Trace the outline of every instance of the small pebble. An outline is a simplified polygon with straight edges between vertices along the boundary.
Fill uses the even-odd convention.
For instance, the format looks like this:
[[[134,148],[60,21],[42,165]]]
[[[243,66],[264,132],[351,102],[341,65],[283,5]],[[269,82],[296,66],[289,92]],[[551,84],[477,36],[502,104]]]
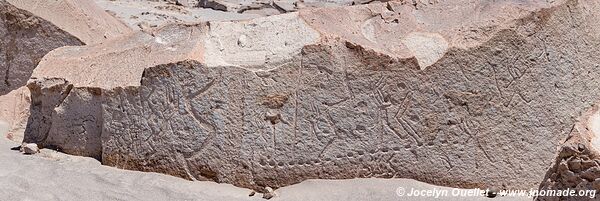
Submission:
[[[20,151],[24,153],[25,154],[35,154],[40,152],[38,147],[37,144],[33,143],[23,143],[21,146],[21,147]]]

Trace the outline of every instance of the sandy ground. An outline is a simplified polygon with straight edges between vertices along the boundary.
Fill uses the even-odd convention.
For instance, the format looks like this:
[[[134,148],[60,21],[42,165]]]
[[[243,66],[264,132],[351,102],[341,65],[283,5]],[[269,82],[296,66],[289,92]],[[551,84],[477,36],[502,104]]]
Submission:
[[[300,200],[323,201],[360,201],[369,200],[402,201],[406,200],[415,201],[431,201],[435,200],[454,201],[509,201],[532,200],[532,198],[522,197],[503,197],[489,198],[481,196],[452,196],[453,192],[458,193],[460,192],[467,193],[468,190],[437,186],[409,179],[392,179],[364,178],[362,179],[338,180],[310,180],[294,185],[278,189],[277,193],[281,196],[271,200],[283,201],[286,200],[302,201]],[[408,196],[411,190],[422,192],[424,190],[436,190],[436,192],[447,192],[446,196],[441,195],[436,198],[435,196]],[[400,191],[404,192],[402,197],[396,193]]]
[[[19,145],[3,138],[0,141],[0,190],[1,200],[129,200],[204,200],[208,201],[217,200],[263,200],[259,197],[249,197],[250,190],[236,187],[226,184],[219,184],[212,182],[194,182],[160,174],[129,171],[103,166],[97,161],[91,158],[70,156],[49,150],[42,150],[42,153],[34,155],[24,155],[10,148]],[[7,129],[3,128],[3,132]]]
[[[237,187],[227,184],[219,184],[212,182],[189,181],[182,179],[161,174],[140,172],[123,170],[101,165],[98,161],[91,158],[72,156],[49,150],[43,149],[40,154],[32,155],[24,155],[17,151],[10,149],[19,145],[2,137],[0,141],[0,184],[0,194],[3,200],[123,200],[131,201],[138,200],[195,200],[200,201],[225,200],[263,200],[261,193],[250,197],[251,190]],[[363,200],[413,200],[417,201],[432,200],[448,200],[465,201],[476,200],[489,201],[532,200],[524,197],[519,198],[511,197],[492,198],[480,197],[443,197],[437,199],[433,197],[401,197],[397,195],[397,189],[401,187],[405,189],[405,193],[409,193],[410,189],[434,189],[452,191],[451,188],[436,186],[408,179],[353,179],[349,180],[310,180],[299,184],[286,187],[276,190],[277,196],[271,201],[299,201],[308,200],[315,201],[338,200],[342,201]],[[8,130],[8,123],[0,122],[0,136],[4,136]]]

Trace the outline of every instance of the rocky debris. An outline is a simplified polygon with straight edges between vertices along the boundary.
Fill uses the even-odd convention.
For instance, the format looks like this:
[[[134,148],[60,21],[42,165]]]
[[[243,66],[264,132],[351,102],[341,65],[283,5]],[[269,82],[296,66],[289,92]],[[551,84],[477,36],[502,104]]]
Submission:
[[[499,192],[498,188],[494,187],[493,187],[491,188],[486,189],[487,194],[486,192],[485,196],[489,198],[495,198],[497,197]]]
[[[270,187],[265,187],[265,193],[263,194],[263,198],[266,199],[270,199],[276,196],[277,196],[275,191]]]
[[[148,33],[150,33],[152,29],[156,27],[154,24],[154,26],[149,24],[148,22],[144,21],[145,22],[141,22],[136,25],[139,27],[140,31]]]
[[[282,13],[291,12],[297,11],[299,8],[297,2],[293,1],[285,0],[276,0],[274,1],[273,2],[273,7],[277,9]]]
[[[314,9],[238,22],[213,22],[162,29],[153,34],[140,33],[135,37],[125,37],[108,44],[61,48],[46,56],[34,73],[36,79],[28,85],[32,92],[32,114],[24,141],[37,143],[44,147],[57,147],[68,153],[98,157],[104,164],[126,169],[159,172],[194,180],[209,180],[247,187],[263,192],[265,186],[277,188],[313,178],[342,179],[361,177],[404,177],[452,187],[512,189],[528,189],[537,187],[555,158],[555,150],[571,131],[578,115],[599,99],[600,79],[597,64],[600,58],[598,1],[531,1],[469,2],[465,0],[423,4],[399,2],[375,3],[361,6]],[[585,177],[592,178],[596,174],[591,170]],[[80,146],[82,142],[93,143],[90,147]]]
[[[176,4],[179,5],[186,7],[198,7],[199,5],[202,0],[177,0]]]
[[[37,144],[33,143],[23,143],[20,147],[20,152],[23,152],[25,154],[35,154],[40,152],[39,148],[38,148]]]
[[[186,23],[191,24],[198,23],[202,21],[218,21],[241,20],[250,19],[260,17],[260,15],[252,14],[242,14],[234,12],[227,12],[197,7],[189,7],[181,6],[173,1],[172,3],[132,0],[119,0],[115,1],[111,0],[95,0],[95,2],[105,10],[107,10],[126,24],[133,29],[140,29],[139,24],[146,24],[152,27],[158,27],[173,23]]]
[[[165,1],[159,1],[160,6],[156,6],[156,8],[166,8],[164,7],[176,8],[172,6],[181,6],[176,10],[192,10],[196,8],[203,8],[226,12],[260,16],[268,16],[297,11],[301,9],[312,8],[335,7],[357,5],[373,3],[387,2],[389,0],[167,0]],[[95,0],[98,2],[104,2],[109,1],[114,4],[118,4],[123,2],[136,3],[141,5],[149,3],[148,2],[132,0]],[[178,16],[167,14],[169,17],[182,18]],[[397,1],[405,4],[407,3],[403,1]]]
[[[593,190],[600,191],[600,140],[598,137],[600,134],[600,113],[599,106],[595,105],[588,112],[584,113],[577,123],[573,126],[570,133],[560,147],[555,160],[552,166],[548,171],[543,181],[540,185],[539,189],[546,190],[564,190],[569,189],[578,190]],[[548,196],[544,197],[539,197],[536,199],[542,201],[569,200],[591,200],[590,195],[585,196],[565,197]],[[595,199],[600,196],[596,192]]]
[[[241,4],[230,3],[226,1],[212,0],[203,0],[197,5],[200,7],[205,8],[209,8],[214,10],[223,11],[236,12],[237,9],[241,7]]]
[[[253,3],[255,4],[245,5],[240,7],[237,12],[239,13],[250,14],[255,14],[263,16],[268,16],[280,14],[283,13],[272,4]]]
[[[257,14],[263,16],[268,16],[297,11],[301,9],[308,8],[333,7],[336,6],[348,6],[358,4],[365,4],[373,2],[371,1],[356,1],[356,2],[344,0],[329,1],[319,0],[303,0],[299,1],[295,0],[202,0],[198,6],[200,7],[223,11],[249,14]]]

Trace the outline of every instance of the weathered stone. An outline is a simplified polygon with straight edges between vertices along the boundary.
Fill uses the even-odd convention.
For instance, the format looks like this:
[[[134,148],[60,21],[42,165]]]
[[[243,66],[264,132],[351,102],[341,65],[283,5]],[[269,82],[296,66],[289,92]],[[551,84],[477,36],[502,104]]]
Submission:
[[[223,11],[237,12],[237,11],[241,6],[242,8],[242,4],[236,2],[232,2],[220,0],[201,0],[198,5],[200,7],[204,8],[208,8],[216,10]]]
[[[101,42],[132,31],[116,19],[108,15],[91,1],[59,0],[55,1],[21,0],[0,0],[0,56],[0,100],[0,121],[9,122],[10,129],[7,137],[20,142],[23,138],[23,132],[29,112],[29,90],[24,86],[31,75],[33,70],[38,64],[44,55],[56,48],[64,46],[73,46]]]
[[[20,148],[20,151],[24,153],[25,154],[35,154],[40,152],[38,147],[37,144],[33,143],[23,143]]]
[[[17,142],[22,142],[23,138],[23,134],[27,124],[27,120],[29,116],[29,109],[31,101],[31,98],[29,90],[27,87],[21,87],[7,94],[0,96],[0,121],[6,122],[8,130],[5,136],[0,135],[0,137],[6,137],[11,140]]]
[[[582,168],[584,169],[588,169],[595,166],[599,166],[595,161],[591,160],[585,160],[581,162]]]
[[[590,168],[581,173],[581,177],[584,179],[593,181],[594,180],[597,178],[600,178],[600,167],[594,167]]]
[[[120,39],[94,45],[58,49],[49,54],[41,61],[40,66],[61,66],[61,68],[42,68],[36,70],[28,86],[32,94],[32,107],[28,125],[25,134],[24,142],[35,142],[44,147],[50,147],[74,154],[93,157],[100,160],[102,147],[100,141],[103,120],[101,107],[102,99],[102,89],[98,87],[89,87],[81,88],[73,86],[90,86],[102,83],[103,87],[109,88],[139,85],[139,78],[143,72],[143,66],[149,66],[187,59],[200,54],[198,43],[200,31],[194,26],[166,26],[154,33],[139,32]],[[110,70],[112,65],[138,57],[146,58],[130,62],[126,72]],[[115,54],[97,54],[96,49],[111,49]],[[79,80],[56,78],[64,76],[81,76]],[[78,67],[83,64],[92,64],[83,72]],[[105,73],[113,73],[108,83],[103,75],[109,76]]]
[[[147,24],[151,27],[160,27],[169,24],[181,24],[183,23],[192,24],[209,21],[220,21],[243,20],[260,17],[259,15],[249,14],[243,14],[235,12],[225,12],[198,7],[191,7],[176,5],[179,3],[169,2],[150,1],[130,0],[94,0],[100,7],[115,16],[133,29],[138,30],[140,23]],[[188,1],[194,4],[195,0]]]
[[[263,194],[263,198],[266,199],[270,199],[276,196],[276,194],[274,190],[270,187],[265,187],[265,193]]]
[[[176,4],[181,5],[187,7],[195,7],[199,6],[199,4],[201,0],[177,0]]]
[[[598,135],[600,132],[600,114],[599,105],[595,105],[588,111],[582,114],[568,136],[566,141],[561,146],[560,152],[558,153],[554,163],[548,171],[544,180],[540,185],[539,189],[544,190],[564,190],[568,189],[587,190],[596,190],[600,189],[600,165],[595,161],[600,159],[598,139]],[[588,196],[562,197],[560,198],[548,196],[549,197],[538,197],[538,200],[548,201],[553,200],[588,200],[592,199]],[[568,168],[566,169],[568,163]]]
[[[600,178],[595,179],[592,183],[592,188],[595,190],[600,191]]]
[[[59,49],[46,56],[34,73],[38,79],[30,84],[35,112],[25,138],[46,146],[73,147],[82,139],[94,139],[93,151],[82,147],[64,150],[68,153],[85,153],[100,158],[104,164],[127,169],[160,172],[186,178],[230,183],[263,191],[265,186],[277,188],[313,178],[340,179],[359,177],[406,177],[446,186],[463,187],[528,189],[538,187],[556,156],[556,149],[571,133],[577,117],[598,99],[600,88],[600,73],[596,70],[600,55],[600,20],[597,1],[569,1],[563,2],[481,2],[456,6],[459,2],[450,1],[426,5],[413,5],[400,2],[309,10],[240,22],[217,22],[167,29],[176,34],[159,30],[152,36],[123,38],[108,44]],[[564,164],[565,170],[552,175],[567,178],[569,185],[577,186],[584,180]],[[591,146],[579,142],[563,152],[572,157],[586,154]],[[91,113],[94,126],[84,126],[86,133],[77,130],[84,123],[77,120]],[[163,57],[169,47],[174,53]]]
[[[575,159],[568,161],[568,165],[570,170],[573,171],[577,172],[581,171],[582,166],[581,161],[580,159]]]
[[[273,6],[279,10],[283,12],[290,12],[297,11],[297,9],[294,3],[295,3],[295,1],[285,0],[277,0],[273,1]]]
[[[18,8],[9,3],[4,0],[0,0],[0,48],[0,53],[1,57],[0,62],[0,95],[4,95],[16,89],[25,85],[35,67],[43,56],[53,49],[67,45],[78,45],[82,44],[78,39],[69,33],[62,30],[51,23],[24,10]]]
[[[133,31],[123,23],[106,12],[99,7],[92,1],[88,0],[84,1],[78,0],[55,0],[51,1],[45,0],[5,0],[21,9],[26,10],[50,22],[63,30],[76,37],[85,44],[93,44],[103,42],[109,39],[115,38],[124,34],[128,34]]]

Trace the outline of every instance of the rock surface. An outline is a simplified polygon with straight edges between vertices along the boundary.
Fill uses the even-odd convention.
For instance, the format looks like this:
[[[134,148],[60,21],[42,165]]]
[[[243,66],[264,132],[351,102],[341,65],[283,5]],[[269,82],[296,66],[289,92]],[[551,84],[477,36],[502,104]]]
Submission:
[[[25,154],[36,154],[40,152],[39,147],[34,143],[22,143],[22,145],[20,147],[20,151],[24,153]]]
[[[40,69],[36,69],[28,86],[32,94],[32,108],[26,131],[25,142],[38,142],[43,147],[53,147],[64,152],[101,159],[101,150],[100,137],[102,126],[102,93],[101,88],[113,88],[121,86],[138,86],[144,67],[201,57],[199,42],[201,32],[198,27],[185,25],[171,25],[157,30],[153,33],[140,32],[100,44],[58,49],[48,54],[40,63]],[[125,67],[117,71],[113,68],[115,65]],[[72,86],[96,86],[89,88],[81,88]],[[45,68],[45,66],[60,66],[60,68]],[[78,68],[82,65],[89,65],[86,69]],[[49,76],[53,79],[35,79]],[[101,52],[102,49],[111,50],[111,52]],[[65,76],[71,78],[79,78],[64,80]]]
[[[175,4],[167,4],[163,2],[151,2],[135,0],[120,0],[116,1],[110,0],[94,0],[98,5],[124,22],[133,29],[142,29],[142,26],[147,24],[148,28],[163,26],[170,23],[198,23],[202,21],[216,21],[239,20],[251,19],[253,18],[260,17],[260,15],[250,14],[242,14],[201,8],[187,7],[179,6]]]
[[[0,95],[4,95],[20,87],[25,85],[35,67],[41,58],[50,51],[56,48],[68,45],[82,45],[81,41],[71,34],[62,30],[53,24],[29,12],[16,7],[4,0],[0,0],[0,48],[0,53],[1,57],[0,62]]]
[[[114,38],[122,34],[130,33],[132,30],[116,19],[106,13],[91,1],[57,0],[53,1],[23,0],[0,0],[0,56],[0,96],[0,120],[8,122],[11,127],[7,137],[17,141],[22,141],[22,135],[29,112],[29,90],[24,86],[42,57],[52,50],[61,47],[97,43]]]
[[[103,10],[91,0],[54,0],[50,1],[46,0],[5,0],[21,9],[26,10],[50,22],[65,31],[76,37],[84,43],[89,44],[99,43],[119,36],[125,34],[133,32],[130,28]]]
[[[429,4],[394,2],[310,10],[238,22],[214,22],[163,29],[151,34],[123,38],[114,42],[132,48],[131,52],[109,44],[61,48],[46,56],[33,74],[37,78],[28,85],[32,93],[32,114],[24,140],[59,149],[69,153],[97,157],[104,164],[126,169],[159,172],[194,180],[209,180],[228,183],[261,191],[267,186],[277,188],[314,178],[341,179],[360,177],[410,178],[440,185],[471,188],[526,189],[537,188],[555,157],[556,148],[567,138],[577,118],[599,98],[600,76],[597,64],[600,60],[599,1],[507,1],[497,2],[464,0]],[[181,56],[161,58],[169,48]]]
[[[16,89],[5,95],[0,96],[0,121],[4,121],[8,125],[8,129],[5,135],[0,135],[0,137],[5,137],[16,142],[22,142],[23,138],[23,134],[26,127],[29,114],[29,109],[31,101],[31,98],[29,90],[27,87],[23,86],[23,87]]]
[[[229,184],[217,184],[213,182],[189,181],[174,177],[160,174],[122,170],[101,165],[97,160],[85,157],[71,156],[42,148],[40,155],[25,156],[16,151],[9,150],[19,144],[0,138],[0,162],[0,193],[3,199],[10,200],[42,200],[46,201],[83,200],[118,200],[137,201],[160,200],[229,201],[265,201],[258,192],[253,196],[247,196],[252,190],[235,187]],[[371,200],[391,201],[400,199],[395,193],[397,187],[421,189],[439,189],[452,190],[447,187],[436,186],[408,179],[354,179],[343,181],[331,181],[313,180],[276,190],[278,196],[271,201],[302,201],[306,200],[319,201],[332,201],[336,200],[345,201],[354,200],[358,201]],[[484,197],[449,197],[456,200],[465,201],[490,201]],[[528,200],[523,197],[508,197],[493,200]],[[0,135],[4,135],[7,128],[0,121]]]
[[[313,8],[345,6],[365,4],[376,2],[386,2],[390,0],[166,0],[158,2],[181,6],[189,8],[199,7],[228,12],[250,14],[255,14],[263,16],[268,16],[297,11],[301,9]],[[423,1],[413,1],[411,2],[400,0],[398,2],[418,4],[429,4],[433,2],[429,2]],[[135,0],[113,0],[111,1],[130,2],[135,2]],[[152,2],[156,1],[150,0]]]
[[[600,191],[600,113],[599,106],[597,104],[581,116],[578,123],[573,126],[569,135],[560,147],[555,160],[552,166],[548,171],[543,181],[540,185],[540,189],[551,190],[563,190],[567,189],[584,190],[593,190]],[[566,197],[545,196],[537,199],[541,201],[574,200],[589,200],[589,197],[584,196]]]

